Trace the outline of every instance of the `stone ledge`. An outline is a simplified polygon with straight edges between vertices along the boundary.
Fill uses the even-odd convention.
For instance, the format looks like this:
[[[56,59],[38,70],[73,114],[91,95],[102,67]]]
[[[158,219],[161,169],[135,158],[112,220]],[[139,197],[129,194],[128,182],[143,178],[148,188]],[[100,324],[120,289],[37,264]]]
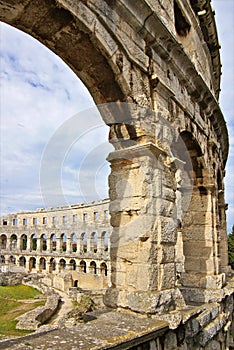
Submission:
[[[59,306],[60,298],[61,300],[60,295],[54,292],[55,293],[50,294],[47,298],[46,304],[44,306],[40,306],[35,309],[28,312],[22,315],[15,319],[18,321],[16,328],[18,329],[33,330],[39,329],[40,325],[47,321],[57,310]]]
[[[63,328],[41,333],[37,333],[17,339],[14,339],[0,342],[0,349],[12,349],[23,350],[36,349],[40,350],[53,349],[58,349],[63,348],[63,350],[79,349],[88,350],[121,349],[126,349],[149,341],[163,335],[168,330],[168,326],[166,322],[153,320],[146,317],[124,313],[110,311],[106,311],[95,320],[85,324],[79,324],[79,327]]]

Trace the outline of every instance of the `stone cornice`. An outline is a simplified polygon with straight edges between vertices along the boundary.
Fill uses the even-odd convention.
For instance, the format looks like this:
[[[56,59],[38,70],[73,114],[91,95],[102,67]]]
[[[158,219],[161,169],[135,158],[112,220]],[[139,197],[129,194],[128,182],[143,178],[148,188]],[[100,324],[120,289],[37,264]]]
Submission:
[[[201,1],[197,0],[190,0],[190,3],[194,11],[198,18],[200,24],[204,39],[207,44],[208,48],[210,52],[213,68],[214,75],[215,87],[216,98],[218,99],[220,88],[221,66],[219,49],[220,47],[218,39],[217,30],[214,18],[215,13],[211,7],[210,0]]]
[[[172,66],[179,74],[179,78],[185,85],[193,99],[200,105],[201,109],[205,111],[211,122],[217,135],[217,139],[220,141],[223,155],[224,166],[227,159],[229,146],[228,139],[228,135],[226,123],[215,96],[214,96],[202,77],[197,71],[193,63],[184,50],[182,45],[178,42],[176,38],[163,23],[159,17],[151,8],[147,1],[138,0],[134,1],[119,0],[115,10],[120,12],[124,10],[125,14],[125,19],[137,32],[145,41],[148,47],[149,47],[158,54]],[[127,49],[130,60],[139,66],[139,62]],[[148,67],[143,67],[142,65],[141,69],[148,70]],[[209,8],[211,9],[209,1]]]
[[[166,156],[166,152],[162,149],[158,147],[154,144],[151,142],[150,142],[143,144],[139,144],[123,149],[115,151],[110,153],[107,159],[110,162],[120,161],[123,159],[130,159],[134,157],[147,156],[152,155],[156,157],[157,158],[161,155]]]

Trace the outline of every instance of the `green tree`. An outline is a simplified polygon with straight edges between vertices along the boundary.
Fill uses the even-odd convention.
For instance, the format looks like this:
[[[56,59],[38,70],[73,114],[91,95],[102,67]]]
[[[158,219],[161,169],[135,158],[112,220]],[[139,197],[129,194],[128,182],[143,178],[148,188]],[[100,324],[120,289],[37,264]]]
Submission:
[[[229,262],[229,266],[230,264],[233,270],[234,268],[234,226],[232,226],[232,231],[228,236],[228,252]]]

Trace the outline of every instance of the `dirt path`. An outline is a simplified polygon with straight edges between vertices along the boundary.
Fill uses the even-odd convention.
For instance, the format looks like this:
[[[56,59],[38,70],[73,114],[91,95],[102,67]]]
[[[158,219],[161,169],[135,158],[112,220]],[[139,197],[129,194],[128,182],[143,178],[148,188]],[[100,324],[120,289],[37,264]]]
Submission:
[[[61,306],[59,310],[52,318],[50,324],[51,325],[55,326],[58,325],[59,321],[63,316],[74,308],[74,306],[71,299],[69,298],[67,294],[63,292],[56,289],[55,291],[59,294],[60,294],[61,298]]]

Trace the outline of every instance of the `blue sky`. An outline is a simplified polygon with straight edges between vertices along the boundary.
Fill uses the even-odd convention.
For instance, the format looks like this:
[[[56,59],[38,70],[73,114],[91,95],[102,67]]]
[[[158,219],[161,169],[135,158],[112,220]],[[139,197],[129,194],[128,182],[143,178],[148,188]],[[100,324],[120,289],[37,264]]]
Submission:
[[[107,179],[109,167],[104,157],[113,149],[108,142],[108,129],[104,124],[95,111],[95,105],[89,93],[85,87],[68,67],[55,55],[51,51],[29,36],[2,23],[0,27],[1,44],[0,48],[1,70],[1,160],[0,184],[1,188],[0,209],[1,214],[26,210],[32,210],[52,203],[43,203],[40,187],[40,167],[43,157],[48,149],[48,143],[51,139],[55,140],[52,147],[56,147],[56,136],[68,148],[61,168],[62,188],[65,202],[60,204],[86,202],[103,198],[108,196]],[[220,103],[222,110],[227,122],[230,139],[230,150],[226,175],[226,201],[229,205],[228,216],[228,232],[234,224],[234,187],[233,183],[234,163],[234,101],[233,94],[234,76],[233,65],[234,55],[233,36],[234,0],[213,0],[212,4],[215,9],[219,38],[221,44],[222,76]],[[66,141],[67,131],[66,127],[73,115],[78,115],[77,122],[83,131],[68,147]],[[86,129],[87,115],[96,114],[95,127]]]

